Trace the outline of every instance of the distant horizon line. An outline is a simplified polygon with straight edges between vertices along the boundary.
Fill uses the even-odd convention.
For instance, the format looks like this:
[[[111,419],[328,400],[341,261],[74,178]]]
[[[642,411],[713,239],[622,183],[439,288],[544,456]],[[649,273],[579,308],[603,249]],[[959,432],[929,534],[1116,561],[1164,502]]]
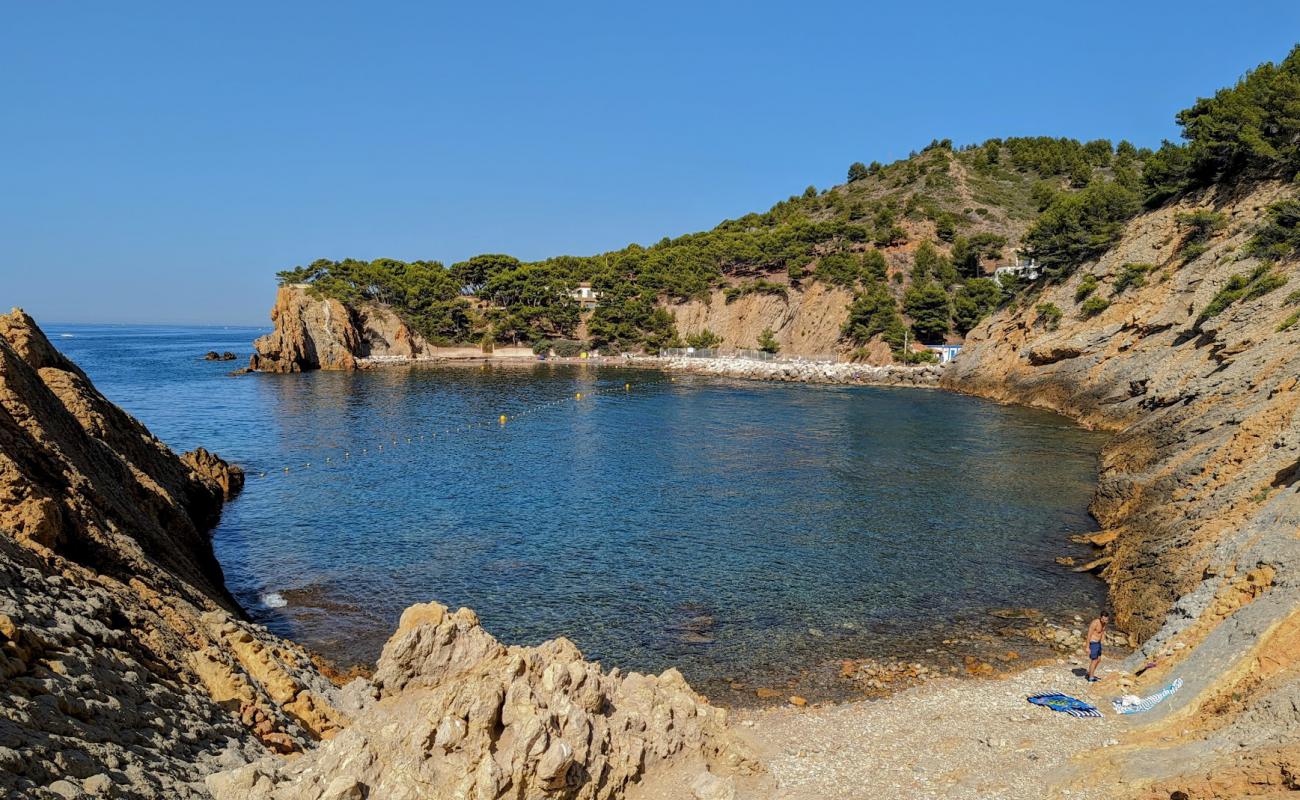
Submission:
[[[209,323],[193,322],[130,322],[82,321],[78,322],[62,321],[47,322],[37,319],[35,315],[31,315],[42,328],[73,327],[180,327],[203,328],[242,328],[271,330],[275,327],[271,324]]]

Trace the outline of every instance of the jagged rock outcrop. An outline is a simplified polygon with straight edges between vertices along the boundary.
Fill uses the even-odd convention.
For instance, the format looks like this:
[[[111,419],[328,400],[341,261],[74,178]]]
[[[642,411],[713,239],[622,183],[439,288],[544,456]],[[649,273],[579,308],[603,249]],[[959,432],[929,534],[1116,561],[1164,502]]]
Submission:
[[[182,461],[201,476],[214,483],[221,489],[224,501],[232,500],[242,489],[245,481],[244,469],[228,463],[201,446],[192,451],[183,454]]]
[[[1300,326],[1284,326],[1294,307],[1300,265],[1293,261],[1272,267],[1289,284],[1257,297],[1245,297],[1199,325],[1197,318],[1233,274],[1249,274],[1259,262],[1238,256],[1267,205],[1294,188],[1267,185],[1196,196],[1136,218],[1115,249],[1033,301],[995,316],[975,329],[959,359],[944,372],[944,386],[1000,400],[1050,408],[1116,433],[1103,451],[1100,483],[1091,508],[1102,526],[1103,571],[1120,626],[1146,640],[1137,659],[1158,658],[1159,666],[1143,675],[1150,686],[1180,675],[1186,687],[1142,720],[1156,723],[1126,747],[1107,749],[1106,760],[1155,798],[1182,790],[1192,797],[1236,797],[1294,784],[1300,771],[1300,624],[1300,417]],[[1228,225],[1209,240],[1209,249],[1189,261],[1180,255],[1186,234],[1176,216],[1201,207],[1223,213]],[[1085,275],[1093,275],[1110,306],[1092,319],[1080,314],[1079,286]],[[1142,285],[1115,292],[1114,281],[1128,263],[1152,264]],[[1056,327],[1036,308],[1050,302],[1066,312]]]
[[[336,689],[320,675],[306,652],[248,622],[226,590],[206,532],[220,513],[224,493],[235,490],[238,471],[206,451],[178,457],[134,419],[99,395],[81,370],[60,354],[24,312],[0,316],[0,795],[30,798],[101,796],[188,798],[205,796],[204,775],[275,752],[295,752],[336,731],[347,719],[331,705]]]
[[[435,603],[408,608],[379,660],[368,704],[348,730],[306,755],[290,761],[270,759],[208,778],[208,784],[217,800],[303,800],[321,798],[365,797],[404,800],[424,797],[469,798],[561,798],[593,800],[623,797],[633,787],[647,798],[668,787],[705,782],[721,797],[740,781],[751,792],[769,787],[759,764],[728,734],[725,711],[710,707],[673,669],[658,677],[602,671],[564,638],[535,647],[507,647],[490,636],[467,608],[453,613]]]
[[[335,299],[314,296],[305,285],[290,285],[279,288],[271,315],[275,330],[253,342],[255,351],[250,359],[249,370],[268,372],[298,372],[316,369],[333,370],[350,370],[358,367],[360,358],[416,358],[428,350],[428,344],[389,309],[372,305],[348,306]]]

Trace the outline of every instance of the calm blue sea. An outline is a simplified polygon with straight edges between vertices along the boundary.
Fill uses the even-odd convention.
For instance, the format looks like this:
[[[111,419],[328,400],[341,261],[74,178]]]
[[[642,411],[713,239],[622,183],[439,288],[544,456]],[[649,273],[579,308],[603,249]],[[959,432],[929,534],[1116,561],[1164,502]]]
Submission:
[[[427,599],[474,607],[487,628],[506,642],[531,643],[562,634],[608,665],[653,672],[675,664],[694,684],[720,692],[731,680],[778,681],[838,658],[921,651],[958,630],[987,628],[990,608],[1029,605],[1059,615],[1093,607],[1102,597],[1100,582],[1056,566],[1070,533],[1096,528],[1085,509],[1095,480],[1100,437],[1051,414],[925,390],[804,386],[665,376],[659,372],[588,366],[387,369],[360,373],[227,376],[247,359],[257,328],[52,325],[51,339],[87,371],[99,388],[178,451],[204,445],[250,472],[246,492],[228,507],[213,540],[232,590],[258,620],[343,662],[372,662],[404,607]],[[234,364],[201,360],[207,350],[236,351]]]

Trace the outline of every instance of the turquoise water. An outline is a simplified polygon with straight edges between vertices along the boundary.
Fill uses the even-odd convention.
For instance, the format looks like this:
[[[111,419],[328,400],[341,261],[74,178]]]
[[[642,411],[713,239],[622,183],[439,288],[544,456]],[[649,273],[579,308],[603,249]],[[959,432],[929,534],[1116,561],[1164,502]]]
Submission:
[[[563,634],[606,665],[654,672],[673,665],[708,692],[735,680],[775,682],[832,659],[918,652],[958,629],[985,626],[990,608],[1025,605],[1065,614],[1093,607],[1103,597],[1100,582],[1056,566],[1069,533],[1096,528],[1085,510],[1095,479],[1100,437],[1051,414],[927,390],[806,386],[681,377],[671,383],[659,372],[592,366],[386,369],[362,373],[227,376],[246,361],[255,329],[55,326],[47,333],[106,393],[179,451],[202,444],[249,470],[248,488],[227,510],[213,540],[231,589],[256,619],[343,662],[371,662],[405,606],[432,599],[475,608],[488,629],[506,642],[531,643]],[[206,350],[237,351],[239,363],[201,361]],[[496,417],[525,413],[503,426]]]

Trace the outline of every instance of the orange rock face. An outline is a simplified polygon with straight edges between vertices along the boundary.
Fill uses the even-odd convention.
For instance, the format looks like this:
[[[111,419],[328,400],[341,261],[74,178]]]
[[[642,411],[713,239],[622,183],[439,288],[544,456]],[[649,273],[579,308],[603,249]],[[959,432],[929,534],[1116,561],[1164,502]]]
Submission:
[[[350,370],[356,367],[356,354],[361,346],[361,339],[353,320],[352,313],[345,305],[336,300],[312,297],[304,288],[287,286],[279,288],[271,316],[275,331],[254,341],[255,352],[250,359],[250,370],[267,372],[298,372],[314,369]]]
[[[389,308],[370,304],[349,306],[333,299],[314,296],[306,286],[284,286],[279,289],[271,315],[276,330],[254,341],[255,352],[250,359],[249,368],[254,371],[291,373],[312,370],[349,370],[359,368],[363,359],[415,359],[428,352],[429,345]]]
[[[224,503],[242,484],[242,471],[203,449],[179,458],[135,419],[105,399],[75,365],[58,352],[26,313],[0,314],[0,729],[7,731],[1,743],[0,797],[36,797],[55,780],[107,778],[124,796],[203,798],[202,776],[235,762],[300,750],[340,729],[348,718],[333,707],[334,687],[322,677],[305,651],[248,622],[227,589],[207,536]]]

